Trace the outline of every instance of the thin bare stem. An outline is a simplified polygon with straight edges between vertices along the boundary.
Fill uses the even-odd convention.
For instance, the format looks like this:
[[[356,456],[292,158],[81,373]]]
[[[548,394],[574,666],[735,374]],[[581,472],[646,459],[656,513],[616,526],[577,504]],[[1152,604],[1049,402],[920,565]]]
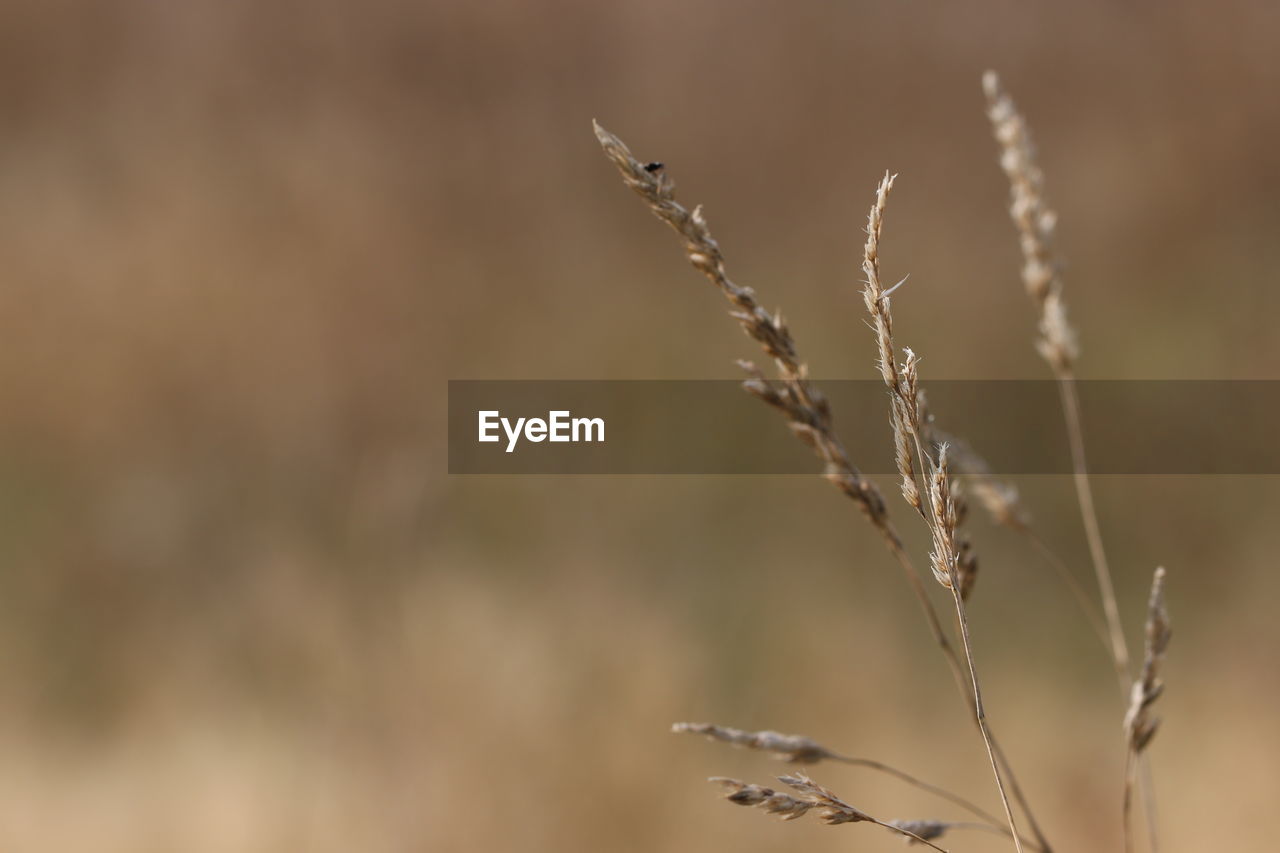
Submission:
[[[986,731],[986,739],[994,753],[996,759],[1005,770],[1007,783],[1014,798],[1018,803],[1037,841],[1036,847],[1043,853],[1052,853],[1052,849],[1042,829],[1029,805],[1029,801],[1023,791],[1016,775],[1013,771],[1011,765],[996,736],[988,723]],[[1022,843],[1032,846],[1024,838]]]
[[[899,538],[894,532],[891,537],[886,535],[887,547],[902,567],[920,603],[935,641],[944,655],[961,696],[965,700],[970,719],[977,723],[976,705],[967,680],[964,665],[946,634],[934,605],[928,595],[921,576],[912,563]],[[1036,818],[1027,798],[1007,757],[1001,748],[994,732],[988,723],[986,734],[1006,775],[1010,790],[1020,807],[1036,840],[1036,847],[1044,853],[1051,853],[1053,849]]]
[[[888,765],[873,760],[840,756],[834,760],[854,766],[860,766],[893,776],[907,784],[946,800],[980,818],[983,823],[995,831],[1007,836],[1010,832],[1000,819],[968,800],[945,789],[919,779]]]
[[[1132,853],[1134,846],[1133,830],[1131,816],[1132,795],[1135,782],[1137,754],[1130,750],[1126,752],[1124,771],[1124,786],[1122,806],[1123,817],[1124,847],[1126,853]]]
[[[965,679],[964,668],[954,646],[946,633],[937,610],[929,597],[922,577],[915,567],[896,531],[890,526],[885,534],[886,546],[901,567],[919,603],[929,625],[931,633],[948,664],[962,696],[966,698],[972,713],[973,707]]]
[[[1143,797],[1148,836],[1148,842],[1151,852],[1155,853],[1159,848],[1159,844],[1157,812],[1154,795],[1154,786],[1149,758],[1144,753],[1139,760],[1139,788]]]
[[[1073,479],[1090,552],[1096,575],[1109,634],[1113,660],[1122,696],[1128,694],[1130,682],[1129,656],[1093,496],[1084,444],[1079,402],[1073,375],[1069,366],[1056,370],[1073,463]]]
[[[988,725],[978,677],[972,651],[966,608],[961,596],[958,583],[951,587],[965,653],[971,679],[976,708],[976,718],[981,731],[999,791],[1016,849],[1021,853],[1023,849],[1017,827],[1001,772],[1001,763],[998,758]]]
[[[1037,552],[1070,590],[1079,605],[1080,609],[1112,661],[1110,640],[1104,618],[1080,582],[1038,533],[1028,525],[1015,525],[1014,529],[1026,538]]]

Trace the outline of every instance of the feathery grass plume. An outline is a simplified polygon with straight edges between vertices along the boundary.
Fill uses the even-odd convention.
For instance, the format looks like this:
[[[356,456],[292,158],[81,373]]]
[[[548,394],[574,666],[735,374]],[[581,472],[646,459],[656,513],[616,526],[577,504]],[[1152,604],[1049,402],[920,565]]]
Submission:
[[[929,486],[929,506],[934,537],[934,546],[931,556],[931,567],[936,580],[947,590],[958,589],[958,551],[956,543],[956,529],[958,525],[958,516],[952,495],[946,444],[938,447],[938,455]]]
[[[867,768],[892,776],[907,784],[950,802],[968,811],[982,821],[981,825],[995,832],[1008,835],[1009,831],[1001,820],[970,801],[948,790],[924,781],[892,766],[870,759],[854,757],[836,752],[805,736],[778,733],[773,731],[750,731],[707,723],[678,722],[671,727],[672,733],[701,735],[710,740],[729,744],[735,747],[766,752],[783,761],[800,764],[814,764],[824,761],[834,762]]]
[[[878,346],[878,367],[884,382],[891,392],[891,408],[890,415],[895,447],[895,460],[899,473],[902,493],[907,503],[919,512],[924,512],[914,469],[906,419],[909,415],[898,398],[904,394],[914,395],[914,387],[902,388],[899,383],[912,382],[914,356],[907,350],[907,364],[902,371],[899,370],[893,346],[892,317],[888,306],[889,292],[884,289],[880,280],[879,243],[887,200],[897,176],[887,173],[878,186],[876,201],[869,214],[862,269],[865,283],[863,298],[870,315]]]
[[[965,497],[962,480],[952,479],[950,488],[956,521],[954,532],[956,555],[956,569],[960,593],[963,600],[968,602],[976,583],[978,572],[978,557],[970,537],[963,527],[968,515],[968,502]],[[915,370],[912,379],[916,412],[914,418],[920,425],[923,447],[934,448],[950,445],[936,425],[934,418],[928,407],[924,389],[918,386],[918,370]]]
[[[864,300],[872,317],[879,347],[879,366],[884,382],[892,388],[896,383],[898,378],[895,354],[892,345],[892,318],[888,310],[881,310],[881,302],[890,295],[883,287],[880,279],[879,246],[883,224],[883,217],[889,195],[898,175],[886,173],[878,186],[876,199],[870,210],[866,231],[867,237],[864,247],[863,270],[865,278]]]
[[[890,390],[895,446],[906,446],[909,464],[912,449],[920,469],[928,499],[925,506],[918,507],[934,538],[931,565],[935,579],[952,593],[969,679],[969,705],[983,739],[1007,819],[1009,832],[1019,853],[1023,850],[1001,767],[1009,772],[1008,763],[993,741],[987,722],[971,646],[964,600],[972,585],[976,563],[966,542],[964,568],[961,564],[962,549],[957,531],[961,518],[948,473],[945,444],[938,447],[936,459],[926,451],[928,414],[918,383],[918,357],[909,349],[905,349],[905,358],[899,366],[894,355],[890,294],[882,288],[879,273],[879,247],[884,211],[894,178],[888,173],[880,183],[868,220],[868,239],[864,249],[864,300],[876,332],[882,377]],[[913,466],[898,464],[903,480],[912,482],[912,489],[904,486],[903,493],[910,504],[919,494]],[[1025,812],[1031,813],[1017,786],[1013,788]],[[1046,848],[1042,833],[1031,819],[1037,837]]]
[[[1057,217],[1045,198],[1043,173],[1037,164],[1035,151],[1025,119],[1019,114],[1011,98],[1002,88],[997,75],[989,70],[982,80],[988,102],[988,115],[1002,150],[1001,163],[1011,185],[1011,215],[1019,234],[1023,257],[1022,277],[1025,287],[1040,311],[1038,351],[1057,370],[1071,370],[1078,355],[1075,332],[1068,323],[1062,293],[1062,284],[1052,246]]]
[[[947,852],[904,826],[909,822],[888,822],[882,821],[851,805],[832,792],[803,775],[791,776],[778,776],[779,780],[796,791],[799,796],[777,791],[771,788],[725,777],[712,777],[708,780],[721,786],[726,790],[725,799],[738,805],[761,808],[768,813],[777,814],[784,820],[795,820],[813,811],[818,819],[828,825],[867,822],[883,827],[912,841],[924,844],[943,853]]]
[[[877,364],[883,380],[890,392],[890,421],[894,438],[895,460],[898,470],[903,498],[927,520],[917,477],[913,448],[934,446],[934,426],[922,391],[918,385],[918,358],[910,348],[904,348],[904,358],[900,363],[895,355],[890,294],[905,282],[905,278],[888,290],[883,287],[880,275],[879,247],[888,198],[897,176],[886,173],[877,188],[876,198],[868,215],[862,267],[864,275],[863,300],[871,319],[870,324],[876,335],[878,354]],[[977,557],[967,536],[957,533],[956,549],[962,596],[967,600],[977,576]],[[958,519],[963,519],[967,508],[958,493],[955,497]]]
[[[1078,396],[1075,389],[1073,367],[1078,354],[1075,332],[1067,322],[1060,275],[1051,248],[1057,218],[1045,199],[1043,174],[1037,164],[1027,124],[993,71],[986,72],[982,81],[988,105],[988,115],[1001,151],[1000,162],[1011,186],[1010,214],[1019,237],[1023,258],[1022,279],[1040,314],[1037,348],[1052,368],[1058,383],[1073,463],[1073,477],[1106,620],[1113,662],[1122,694],[1127,698],[1130,683],[1129,656],[1089,479]]]
[[[1130,813],[1136,766],[1142,753],[1147,749],[1159,726],[1159,719],[1150,716],[1150,709],[1163,692],[1164,684],[1160,676],[1160,669],[1172,635],[1164,598],[1165,568],[1157,568],[1154,574],[1146,619],[1144,658],[1139,677],[1132,686],[1130,703],[1124,722],[1128,747],[1123,808],[1127,851],[1134,849]]]
[[[617,137],[594,122],[595,134],[604,151],[620,172],[626,185],[642,197],[656,216],[683,237],[689,262],[718,288],[733,306],[731,313],[750,337],[757,341],[778,367],[779,382],[770,382],[750,362],[739,362],[749,376],[743,387],[785,414],[793,431],[825,464],[825,477],[856,502],[872,522],[883,530],[887,524],[886,508],[880,490],[853,465],[833,429],[831,412],[827,400],[808,378],[808,369],[799,357],[793,339],[781,316],[762,309],[751,289],[737,285],[727,277],[724,258],[707,225],[700,206],[690,211],[674,199],[674,184],[664,170],[648,170]]]

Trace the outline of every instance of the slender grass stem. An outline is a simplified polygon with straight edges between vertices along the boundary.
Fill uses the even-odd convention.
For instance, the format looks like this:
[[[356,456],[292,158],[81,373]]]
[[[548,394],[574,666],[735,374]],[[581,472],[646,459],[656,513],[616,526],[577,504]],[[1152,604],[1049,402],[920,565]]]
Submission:
[[[975,717],[980,728],[1016,849],[1020,853],[1023,849],[1016,822],[1002,776],[1000,762],[997,757],[988,725],[979,681],[973,657],[966,609],[960,593],[958,582],[952,584],[952,594],[971,680],[975,707]]]
[[[1072,458],[1074,483],[1081,515],[1096,576],[1108,630],[1112,655],[1122,696],[1127,698],[1131,683],[1129,654],[1121,621],[1111,573],[1104,546],[1088,471],[1079,400],[1072,371],[1065,367],[1055,368]]]

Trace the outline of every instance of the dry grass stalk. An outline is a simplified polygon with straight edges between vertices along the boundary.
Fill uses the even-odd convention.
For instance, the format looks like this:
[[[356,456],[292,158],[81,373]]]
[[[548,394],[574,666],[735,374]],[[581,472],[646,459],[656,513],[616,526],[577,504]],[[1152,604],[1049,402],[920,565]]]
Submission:
[[[1022,845],[1001,770],[1002,763],[999,758],[989,730],[980,684],[973,655],[967,613],[962,592],[962,579],[959,573],[959,556],[956,543],[956,530],[958,519],[953,498],[951,494],[946,445],[942,445],[932,465],[932,479],[929,492],[934,540],[934,549],[931,556],[934,574],[941,584],[951,592],[962,639],[962,644],[971,679],[975,718],[983,737],[1015,847],[1021,853]]]
[[[1024,258],[1023,281],[1040,310],[1038,349],[1057,377],[1072,456],[1075,486],[1103,606],[1108,640],[1119,686],[1129,703],[1126,719],[1128,743],[1123,804],[1126,850],[1132,850],[1131,799],[1136,775],[1143,790],[1150,848],[1158,849],[1153,791],[1142,753],[1156,726],[1146,718],[1146,709],[1160,693],[1154,671],[1169,637],[1162,601],[1163,570],[1158,570],[1152,593],[1152,614],[1148,621],[1147,651],[1138,683],[1131,683],[1128,653],[1089,479],[1078,396],[1074,384],[1074,363],[1078,353],[1075,334],[1067,322],[1061,280],[1050,248],[1057,217],[1045,202],[1042,173],[1037,165],[1027,125],[993,72],[986,73],[983,82],[988,101],[988,112],[1002,152],[1001,163],[1011,183],[1011,215],[1018,231]],[[1056,566],[1060,563],[1039,538],[1032,535],[1032,541]],[[1059,573],[1070,579],[1063,566]]]
[[[944,849],[905,827],[909,822],[888,822],[882,821],[851,805],[829,790],[803,775],[793,776],[779,776],[779,780],[797,792],[799,796],[789,794],[766,787],[724,777],[713,777],[709,780],[726,788],[726,799],[738,805],[761,808],[767,812],[780,815],[783,820],[793,820],[804,816],[811,811],[826,825],[867,822],[886,828],[908,839],[946,853]]]
[[[899,367],[893,345],[892,315],[889,310],[889,290],[885,290],[880,279],[879,245],[887,200],[897,176],[886,174],[877,188],[877,196],[869,215],[862,268],[865,284],[863,296],[876,336],[878,351],[877,365],[883,380],[891,393],[891,420],[895,444],[895,461],[899,472],[902,493],[908,504],[923,515],[924,509],[913,463],[910,434],[919,430],[919,424],[909,422],[917,407],[904,407],[902,397],[916,398],[916,390],[914,386],[915,356],[907,349],[904,365]]]
[[[848,756],[834,751],[805,736],[766,731],[755,732],[707,723],[691,723],[683,722],[672,725],[672,732],[701,735],[710,740],[729,744],[736,747],[769,753],[780,760],[800,764],[814,764],[827,761],[863,767],[890,775],[912,786],[953,803],[979,818],[988,829],[1007,835],[1009,831],[1001,820],[970,801],[948,790],[924,781],[894,767],[875,760]]]
[[[900,364],[895,357],[890,293],[884,290],[880,279],[879,248],[884,212],[894,180],[888,173],[879,185],[868,219],[868,238],[864,250],[863,270],[865,277],[863,295],[877,338],[880,370],[891,395],[891,422],[895,435],[895,447],[906,449],[899,456],[899,472],[904,482],[903,496],[922,513],[933,536],[931,566],[935,579],[952,593],[970,684],[971,709],[986,747],[1012,839],[1020,853],[1022,846],[1005,782],[1008,763],[992,738],[986,715],[971,645],[965,601],[972,588],[977,564],[968,541],[958,534],[964,508],[953,491],[945,443],[938,446],[936,458],[926,449],[933,430],[919,385],[917,356],[908,348]],[[1017,786],[1012,786],[1042,846],[1048,846]],[[914,483],[917,466],[911,461],[912,451],[929,497],[924,507],[920,506],[920,488]]]
[[[1149,745],[1159,726],[1159,719],[1150,716],[1150,709],[1163,692],[1164,684],[1160,676],[1160,669],[1172,635],[1164,598],[1165,569],[1157,568],[1154,574],[1145,627],[1145,645],[1143,662],[1139,677],[1132,686],[1130,704],[1124,721],[1128,748],[1123,806],[1126,850],[1133,850],[1131,819],[1131,800],[1139,758]]]
[[[914,355],[907,351],[907,368],[900,372],[893,347],[892,316],[888,309],[888,292],[883,287],[880,280],[879,248],[884,212],[889,194],[897,176],[886,174],[877,191],[877,199],[871,210],[866,231],[867,239],[864,248],[863,270],[866,284],[863,294],[879,347],[877,364],[886,385],[891,391],[891,416],[895,445],[895,460],[899,473],[902,493],[907,503],[920,513],[924,511],[915,473],[906,420],[908,415],[899,401],[899,395],[905,393],[914,396],[914,389],[899,389],[899,375],[908,378],[914,375]]]
[[[1001,164],[1011,184],[1011,216],[1019,236],[1023,257],[1022,279],[1040,313],[1037,349],[1050,365],[1058,381],[1072,456],[1075,487],[1105,614],[1113,660],[1122,694],[1129,693],[1129,656],[1089,480],[1078,397],[1074,385],[1073,365],[1078,354],[1075,333],[1067,321],[1061,279],[1051,247],[1057,218],[1045,199],[1043,174],[1037,163],[1027,124],[1000,83],[997,74],[988,71],[982,82],[988,103],[988,113],[1001,153]]]
[[[698,206],[690,211],[674,199],[674,185],[663,168],[648,168],[635,158],[619,138],[594,123],[595,133],[606,155],[616,165],[626,185],[643,198],[655,215],[683,237],[689,262],[718,288],[733,306],[731,313],[747,334],[759,343],[778,368],[779,382],[770,382],[750,362],[739,362],[750,377],[743,387],[786,415],[794,433],[825,463],[825,477],[856,502],[874,525],[886,531],[888,522],[884,500],[878,488],[856,469],[834,432],[829,404],[808,378],[808,369],[799,357],[793,339],[781,316],[762,309],[751,289],[737,285],[727,277],[724,258]]]
[[[988,71],[983,79],[989,115],[1001,153],[1001,164],[1011,184],[1011,215],[1019,236],[1024,262],[1022,275],[1025,286],[1040,310],[1038,350],[1050,365],[1057,379],[1072,458],[1075,488],[1104,611],[1113,663],[1122,697],[1128,702],[1131,688],[1130,660],[1089,478],[1078,395],[1074,384],[1074,363],[1079,353],[1075,333],[1067,321],[1060,274],[1052,252],[1052,240],[1057,218],[1045,200],[1043,174],[1037,164],[1027,124],[993,72]],[[1152,851],[1157,849],[1154,797],[1150,787],[1149,776],[1144,766],[1140,777]],[[1126,785],[1125,801],[1126,827],[1131,785]],[[1142,764],[1140,753],[1135,762]]]

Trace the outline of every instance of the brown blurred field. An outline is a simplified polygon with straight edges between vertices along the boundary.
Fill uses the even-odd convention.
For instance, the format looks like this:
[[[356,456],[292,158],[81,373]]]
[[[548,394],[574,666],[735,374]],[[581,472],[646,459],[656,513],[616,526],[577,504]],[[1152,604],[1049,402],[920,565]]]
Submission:
[[[460,478],[445,474],[445,381],[450,378],[725,378],[752,349],[658,223],[620,185],[590,134],[593,116],[672,172],[686,201],[702,201],[736,277],[784,309],[817,376],[872,377],[872,347],[855,290],[865,209],[885,168],[901,173],[883,246],[887,274],[913,277],[897,308],[899,339],[923,352],[925,377],[1045,377],[1030,344],[1032,324],[978,81],[996,67],[1031,119],[1062,225],[1069,303],[1084,340],[1083,376],[1117,378],[1280,378],[1278,13],[1268,2],[1027,3],[493,2],[9,2],[0,7],[0,511],[0,848],[25,851],[458,851],[895,850],[901,842],[875,829],[780,823],[721,803],[702,778],[717,773],[767,781],[776,764],[665,732],[679,718],[807,733],[842,750],[891,762],[995,806],[983,755],[907,590],[870,528],[819,478]],[[1096,488],[1133,642],[1153,566],[1169,567],[1174,630],[1162,731],[1152,747],[1166,852],[1270,846],[1277,752],[1275,478],[1106,478]],[[972,610],[991,714],[1061,850],[1117,850],[1122,716],[1106,660],[1054,579],[1018,539],[977,521],[984,571]],[[1043,533],[1088,578],[1087,554],[1067,479],[1020,482]],[[930,816],[937,805],[880,778],[818,767],[814,777],[888,818]],[[954,841],[954,850],[998,849],[981,836]]]

